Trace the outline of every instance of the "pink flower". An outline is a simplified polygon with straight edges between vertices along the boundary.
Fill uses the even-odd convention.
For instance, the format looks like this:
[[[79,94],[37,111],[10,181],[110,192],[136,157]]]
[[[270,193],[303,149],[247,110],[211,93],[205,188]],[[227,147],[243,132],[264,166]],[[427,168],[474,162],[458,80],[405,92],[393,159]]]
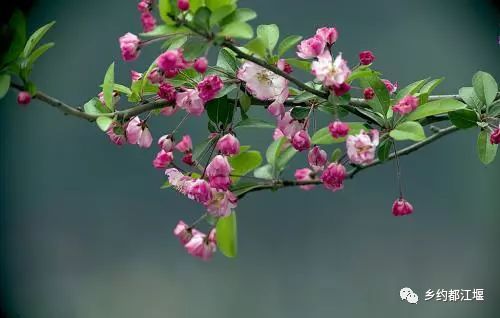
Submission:
[[[130,73],[132,82],[135,82],[141,79],[142,79],[143,74],[135,71],[133,70],[131,70]]]
[[[129,32],[119,38],[119,40],[121,52],[122,57],[124,61],[130,61],[134,60],[139,56],[140,50],[140,39],[135,35]]]
[[[339,138],[347,136],[347,135],[349,131],[349,127],[347,123],[342,122],[338,120],[336,120],[328,125],[328,128],[333,138]]]
[[[143,31],[146,32],[150,32],[154,30],[156,26],[156,21],[153,15],[148,11],[141,13],[141,22],[143,27]]]
[[[174,168],[170,168],[165,170],[165,174],[168,178],[168,182],[178,191],[183,194],[187,194],[187,190],[189,183],[189,182],[193,179],[189,177],[182,174],[181,172]]]
[[[232,210],[237,207],[237,198],[232,192],[228,191],[223,191],[212,189],[212,200],[206,203],[207,212],[213,216],[218,217],[224,217],[230,215]]]
[[[316,35],[316,36],[303,40],[297,47],[297,54],[300,58],[305,59],[309,59],[317,57],[325,51],[326,41],[320,36]]]
[[[17,103],[21,105],[26,105],[30,103],[31,101],[31,96],[29,92],[25,91],[22,91],[18,93],[17,99]]]
[[[500,144],[500,127],[498,128],[497,128],[491,133],[490,138],[490,143],[493,144]]]
[[[375,94],[374,90],[372,89],[374,88],[369,87],[367,88],[363,91],[364,98],[367,100],[370,100],[374,98]]]
[[[327,162],[327,156],[326,151],[322,150],[319,146],[315,146],[309,151],[308,156],[308,161],[310,166],[316,171],[322,170]]]
[[[206,174],[209,179],[210,184],[213,188],[221,190],[228,190],[230,185],[231,185],[231,181],[230,177],[231,167],[226,157],[221,155],[217,155],[211,161],[206,168]]]
[[[207,102],[213,99],[214,99],[218,92],[222,89],[224,85],[222,80],[221,80],[219,76],[215,75],[210,75],[206,77],[205,77],[202,81],[198,83],[197,87],[199,92],[199,97],[205,102]]]
[[[192,238],[194,234],[200,234],[202,233],[193,228],[191,229],[184,221],[180,220],[174,229],[173,234],[178,238],[182,245],[184,245],[189,242]]]
[[[318,56],[318,60],[312,63],[312,74],[315,75],[316,79],[322,82],[325,86],[330,87],[343,84],[347,79],[351,73],[350,69],[348,68],[347,63],[342,57],[341,52],[332,63],[332,57],[329,51],[325,49],[325,52]]]
[[[284,61],[283,68],[284,69],[282,69],[285,73],[290,74],[293,72],[293,68],[292,67],[289,63],[282,59]]]
[[[192,141],[190,136],[188,135],[184,135],[181,141],[177,143],[177,144],[175,147],[177,150],[183,153],[191,152],[192,150]]]
[[[409,113],[415,110],[418,106],[419,102],[418,98],[415,97],[411,95],[409,95],[404,97],[395,105],[392,108],[393,111],[398,113],[402,115]]]
[[[359,58],[361,66],[362,65],[368,65],[372,63],[375,59],[375,57],[371,51],[367,50],[359,53]]]
[[[114,91],[113,91],[112,95],[112,99],[113,107],[117,104],[120,99],[120,96],[118,92]],[[98,94],[98,98],[101,103],[105,106],[107,106],[104,99],[104,94],[105,93],[101,92]]]
[[[392,212],[394,216],[402,216],[410,214],[413,212],[413,207],[409,202],[402,198],[400,198],[394,201],[392,208]]]
[[[188,253],[205,261],[208,261],[216,250],[215,233],[215,229],[213,229],[208,237],[204,234],[200,232],[194,234],[190,241],[185,244],[185,247]]]
[[[173,151],[174,147],[174,143],[173,136],[169,134],[168,134],[159,138],[158,143],[159,147],[164,150],[164,151],[169,152]]]
[[[163,169],[170,165],[174,158],[172,152],[166,152],[166,151],[162,149],[156,156],[156,157],[153,161],[153,166],[158,169]]]
[[[205,108],[205,104],[199,94],[198,90],[194,89],[188,89],[184,92],[178,93],[176,97],[176,105],[185,110],[189,113],[198,116],[204,112]]]
[[[277,127],[282,133],[285,136],[289,139],[292,139],[295,134],[301,130],[304,129],[304,124],[292,118],[290,110],[289,112],[288,110],[280,119],[278,116],[277,123]]]
[[[344,83],[337,85],[333,85],[331,88],[336,96],[342,96],[348,92],[350,91],[351,86],[345,82]]]
[[[369,164],[374,160],[376,149],[379,143],[379,132],[374,129],[367,133],[362,129],[358,135],[349,135],[346,142],[347,154],[351,162],[358,164]]]
[[[148,1],[144,1],[144,0],[139,2],[137,7],[138,11],[142,13],[147,12],[149,12],[151,9],[151,3]]]
[[[398,88],[398,84],[396,83],[391,83],[389,80],[385,79],[380,80],[385,84],[386,87],[390,94],[393,94],[397,89]]]
[[[274,100],[278,98],[282,98],[286,94],[285,100],[288,95],[288,81],[284,78],[252,62],[247,61],[239,68],[237,75],[238,78],[246,83],[246,88],[252,95],[260,100]]]
[[[168,102],[174,102],[176,99],[176,95],[177,93],[175,87],[169,83],[165,82],[159,86],[158,96]]]
[[[191,166],[194,165],[195,162],[194,162],[192,153],[190,152],[186,153],[185,153],[182,159],[182,163],[183,162],[186,164]]]
[[[278,128],[275,128],[274,132],[273,133],[273,140],[277,140],[283,137],[284,137],[284,135],[282,131]]]
[[[184,58],[183,54],[182,49],[172,49],[174,50],[169,50],[160,55],[157,59],[157,64],[160,69],[165,72],[174,70],[175,71],[179,69],[183,69],[187,67],[187,63]]]
[[[316,36],[320,37],[326,44],[331,45],[335,43],[338,37],[338,33],[336,29],[334,28],[323,27],[316,30]]]
[[[127,123],[126,133],[127,139],[130,144],[136,144],[140,146],[138,147],[144,148],[148,148],[151,146],[153,139],[151,133],[148,128],[147,125],[136,116],[131,120]]]
[[[300,182],[306,182],[314,180],[313,175],[314,177],[314,173],[311,169],[307,168],[303,168],[301,169],[297,169],[294,175],[296,180]],[[314,188],[314,184],[308,184],[306,185],[301,185],[300,188],[304,190],[310,190]]]
[[[165,78],[163,73],[160,69],[156,67],[157,68],[153,68],[147,77],[149,81],[153,84],[158,84],[163,82]]]
[[[292,145],[295,149],[299,151],[303,151],[309,149],[311,145],[311,141],[309,136],[307,132],[304,130],[299,130],[293,137],[291,141]]]
[[[190,6],[189,0],[178,0],[177,3],[179,10],[184,11],[185,11],[189,10]]]
[[[238,140],[234,135],[230,134],[226,134],[226,135],[219,139],[216,146],[220,153],[224,155],[229,156],[234,155],[239,153],[240,144]]]
[[[194,68],[197,72],[202,74],[206,72],[208,67],[208,62],[206,58],[205,57],[201,57],[197,59],[196,59],[193,66]]]
[[[115,121],[108,129],[106,132],[110,139],[113,143],[119,146],[123,145],[126,141],[126,139],[123,128],[118,124]]]
[[[164,116],[171,116],[176,113],[179,108],[174,105],[170,106],[168,106],[163,108],[160,110],[160,114]]]
[[[204,204],[212,200],[212,190],[209,184],[205,180],[201,179],[196,179],[187,183],[186,193],[189,198],[197,202]]]
[[[335,191],[339,190],[343,188],[343,183],[346,176],[346,171],[345,167],[341,164],[337,163],[331,163],[325,170],[321,176],[321,180],[326,188],[330,190]]]

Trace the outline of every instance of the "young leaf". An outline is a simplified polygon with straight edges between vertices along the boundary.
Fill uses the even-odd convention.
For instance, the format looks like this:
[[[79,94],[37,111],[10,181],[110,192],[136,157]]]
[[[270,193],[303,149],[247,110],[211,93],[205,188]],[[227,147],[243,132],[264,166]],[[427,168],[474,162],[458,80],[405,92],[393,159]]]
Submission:
[[[280,57],[285,54],[288,50],[296,46],[296,45],[302,38],[302,36],[294,35],[290,35],[281,41],[278,47],[278,57]]]
[[[222,20],[220,24],[225,25],[236,21],[245,22],[255,19],[257,17],[257,13],[254,10],[246,8],[238,8],[238,9]]]
[[[193,19],[193,24],[198,28],[206,32],[210,30],[210,26],[211,10],[206,7],[200,7],[196,12]]]
[[[271,24],[269,25],[259,25],[257,28],[257,37],[263,40],[263,42],[269,54],[273,54],[272,53],[279,39],[279,29],[277,25],[275,24]]]
[[[296,119],[297,120],[301,120],[306,118],[310,112],[310,108],[308,107],[307,107],[296,106],[292,108],[291,113],[292,118]]]
[[[252,190],[263,186],[259,183],[255,183],[251,182],[253,183],[239,183],[238,185],[231,187],[231,192],[238,197],[239,197]]]
[[[252,118],[248,118],[241,121],[234,126],[235,129],[240,128],[262,128],[273,129],[277,127],[271,123],[267,122],[263,120]]]
[[[429,116],[441,114],[465,108],[466,106],[465,104],[457,100],[453,99],[443,99],[439,100],[433,101],[419,106],[417,109],[406,116],[406,120],[416,120],[424,118]]]
[[[339,148],[337,148],[332,152],[331,157],[331,162],[338,162],[342,156],[342,150]]]
[[[205,55],[205,53],[210,46],[208,42],[206,40],[196,37],[190,37],[183,46],[184,57],[188,60],[194,60],[199,57],[203,55]]]
[[[382,141],[378,147],[377,152],[378,159],[381,161],[386,161],[388,158],[390,154],[391,148],[393,142],[392,139],[389,138]]]
[[[236,21],[223,26],[221,31],[218,36],[237,38],[246,39],[251,39],[254,35],[252,27],[248,24],[249,23]]]
[[[219,51],[219,53],[216,65],[225,71],[231,73],[231,74],[235,73],[238,69],[238,64],[236,59],[234,55],[227,50],[227,49],[224,48]]]
[[[98,115],[102,113],[97,106],[97,103],[101,104],[100,103],[100,101],[95,97],[83,105],[85,113],[93,115]]]
[[[303,70],[309,72],[311,69],[311,61],[298,59],[296,58],[287,58],[286,61],[292,66]]]
[[[483,164],[487,165],[493,161],[496,155],[497,151],[498,145],[490,143],[490,135],[487,131],[483,130],[479,133],[477,141],[477,149],[479,158]]]
[[[233,258],[237,256],[237,221],[235,211],[233,211],[230,215],[225,217],[219,218],[217,222],[216,228],[217,246],[223,255],[230,258]]]
[[[443,78],[439,78],[430,81],[421,87],[423,88],[420,89],[420,93],[424,93],[431,94],[431,92],[445,79]]]
[[[405,140],[420,141],[425,139],[425,133],[423,128],[418,122],[412,121],[408,121],[402,123],[398,125],[390,132],[390,136],[396,140]]]
[[[292,147],[290,147],[286,149],[286,150],[279,154],[276,164],[276,173],[278,174],[282,172],[285,168],[288,163],[298,152],[297,150]]]
[[[473,77],[473,84],[474,90],[476,94],[483,103],[488,106],[495,100],[498,90],[498,86],[495,80],[490,74],[485,72],[479,71]]]
[[[469,109],[462,109],[457,111],[449,112],[448,114],[450,121],[457,127],[462,129],[466,129],[468,128],[477,126],[478,117],[475,111],[473,111]]]
[[[240,94],[239,100],[241,109],[244,112],[242,113],[247,113],[251,106],[252,100],[252,98],[246,93],[242,93],[244,94]]]
[[[103,116],[101,116],[96,119],[96,122],[99,128],[104,132],[108,130],[113,121],[112,118]]]
[[[262,179],[271,180],[273,179],[273,166],[270,164],[266,164],[254,170],[254,177]]]
[[[397,101],[398,100],[408,95],[412,95],[418,92],[424,85],[428,80],[428,78],[426,79],[420,80],[413,83],[399,90],[396,96]]]
[[[267,149],[266,154],[266,159],[269,164],[274,165],[279,154],[282,146],[286,139],[285,137],[282,137],[272,142]]]
[[[37,59],[42,55],[49,49],[55,45],[55,43],[51,42],[43,45],[42,45],[33,51],[32,53],[27,59],[25,63],[24,67],[30,70]]]
[[[218,139],[216,138],[210,138],[206,140],[199,144],[194,147],[193,155],[193,159],[198,162],[206,151],[214,146]]]
[[[10,86],[10,84],[11,78],[9,74],[0,74],[0,99],[2,99],[6,94],[7,93]]]
[[[20,53],[22,52],[25,45],[26,37],[26,21],[24,16],[21,11],[16,9],[12,14],[12,15],[7,26],[7,34],[11,35],[10,39],[11,39],[10,45],[7,50],[1,57],[0,66],[9,64],[11,62],[17,59]],[[2,46],[3,49],[3,43]]]
[[[238,0],[206,0],[206,5],[212,12],[219,8],[223,6],[230,5],[235,5],[237,1]]]
[[[483,103],[476,94],[473,87],[463,87],[459,89],[459,95],[469,107],[475,109],[480,110],[484,105]]]
[[[21,57],[24,58],[28,57],[42,38],[46,33],[55,23],[55,21],[53,21],[43,26],[34,32],[27,41],[25,46]]]
[[[249,173],[254,170],[261,165],[262,161],[262,157],[259,151],[251,150],[253,151],[249,151],[241,152],[237,155],[229,157],[229,162],[233,170],[232,170],[231,174],[236,175],[233,178],[234,183],[237,183],[239,179],[239,176],[243,176]]]
[[[235,11],[237,5],[231,4],[228,5],[225,5],[218,8],[214,10],[210,18],[210,26],[214,26],[219,24],[222,20]]]
[[[161,18],[165,23],[169,25],[174,24],[174,21],[167,15],[172,14],[173,14],[175,8],[170,0],[159,0],[158,9],[159,7],[159,14]]]
[[[104,100],[107,107],[108,108],[112,110],[114,109],[113,100],[114,77],[114,62],[109,66],[104,78],[103,85],[103,90]]]
[[[223,97],[219,98],[210,101],[206,105],[207,114],[210,120],[218,126],[221,125],[225,127],[232,122],[234,110],[234,105],[228,103],[227,95]]]
[[[245,46],[245,48],[263,58],[264,57],[266,56],[266,46],[263,40],[259,37],[257,37],[248,42]]]

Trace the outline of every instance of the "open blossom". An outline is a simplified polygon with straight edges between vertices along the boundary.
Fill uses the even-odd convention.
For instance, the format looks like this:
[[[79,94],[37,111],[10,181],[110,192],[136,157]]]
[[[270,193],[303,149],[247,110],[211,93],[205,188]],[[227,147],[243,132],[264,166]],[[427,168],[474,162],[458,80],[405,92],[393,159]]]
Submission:
[[[106,132],[106,133],[112,142],[117,145],[120,146],[126,143],[126,139],[123,128],[118,123],[114,122],[112,123],[114,124],[110,125],[110,126]]]
[[[342,122],[338,120],[336,120],[328,125],[328,128],[333,138],[339,138],[347,136],[347,135],[349,131],[349,127],[347,123]]]
[[[307,168],[303,168],[301,169],[297,169],[294,175],[296,180],[299,181],[312,181],[314,173],[311,169]],[[309,184],[307,185],[301,185],[300,188],[304,190],[310,190],[314,188],[314,184]]]
[[[394,94],[398,87],[398,85],[396,82],[394,83],[393,83],[386,79],[382,79],[381,81],[383,82],[390,94]]]
[[[201,57],[197,59],[196,59],[193,65],[193,68],[199,73],[204,73],[207,71],[208,65],[208,61],[205,57]]]
[[[166,152],[166,151],[162,149],[156,156],[154,160],[153,161],[153,166],[158,169],[163,169],[170,165],[174,158],[172,152]]]
[[[379,143],[379,132],[374,129],[368,133],[363,130],[362,129],[358,135],[349,135],[346,141],[347,154],[351,162],[358,164],[369,164],[374,160],[375,156],[376,149]]]
[[[200,96],[198,90],[194,89],[188,89],[183,92],[177,93],[176,100],[176,104],[187,112],[194,115],[199,116],[204,112],[205,108],[205,104],[203,100]]]
[[[364,89],[363,93],[364,97],[366,100],[370,100],[374,98],[375,94],[374,90],[372,89],[374,88],[369,87],[365,89]]]
[[[168,178],[168,180],[169,184],[173,186],[176,190],[185,195],[187,194],[187,189],[190,181],[192,181],[192,178],[183,174],[175,168],[170,168],[165,170],[165,174]]]
[[[186,195],[191,199],[197,202],[204,204],[212,200],[212,190],[208,182],[202,179],[194,179],[194,180],[187,182],[186,191]]]
[[[300,58],[305,59],[309,59],[317,57],[325,51],[326,42],[322,36],[316,35],[316,36],[303,40],[297,47],[297,54]]]
[[[293,136],[291,141],[292,145],[295,149],[299,151],[303,151],[309,149],[311,145],[311,140],[309,134],[304,130],[300,130]]]
[[[173,151],[174,147],[174,143],[173,136],[169,134],[168,134],[159,138],[158,143],[159,147],[165,151],[168,152]]]
[[[212,200],[206,203],[207,212],[213,216],[218,217],[224,217],[230,215],[231,211],[237,207],[237,197],[230,191],[224,191],[212,189]]]
[[[215,75],[210,75],[206,77],[202,80],[202,81],[198,83],[197,87],[199,92],[199,97],[205,102],[207,102],[213,99],[214,99],[218,92],[222,89],[224,85],[223,82],[219,76]]]
[[[286,93],[288,98],[288,81],[284,78],[252,62],[247,61],[239,68],[237,75],[238,78],[246,83],[246,88],[252,95],[260,100],[274,100]]]
[[[179,109],[181,107],[175,106],[177,105],[173,105],[171,106],[164,107],[160,110],[160,114],[164,116],[171,116],[176,113]]]
[[[413,212],[413,207],[409,202],[402,198],[398,198],[393,204],[392,208],[392,212],[394,216],[402,216],[410,214]]]
[[[326,188],[330,190],[335,191],[339,190],[343,188],[343,183],[346,176],[346,171],[345,167],[341,164],[337,163],[331,163],[324,171],[321,176],[321,180]]]
[[[491,133],[490,138],[490,143],[493,144],[500,144],[500,127],[498,128],[497,128]]]
[[[226,135],[219,139],[216,146],[220,153],[227,156],[238,154],[240,149],[240,144],[238,140],[234,135],[230,134],[226,134]]]
[[[315,146],[309,151],[308,156],[308,162],[311,167],[316,171],[322,170],[327,162],[327,153],[318,146]]]
[[[375,59],[375,57],[371,51],[367,50],[368,51],[363,51],[359,53],[359,56],[360,64],[364,65],[368,65],[372,63]]]
[[[398,113],[402,115],[407,114],[413,111],[417,108],[419,104],[419,99],[411,95],[409,95],[404,97],[395,105],[392,108],[393,111]]]
[[[137,116],[130,120],[127,125],[126,132],[127,139],[130,144],[136,144],[140,146],[138,147],[144,148],[148,148],[151,146],[153,139],[150,131],[146,124]]]
[[[165,79],[165,77],[162,71],[157,67],[154,67],[149,73],[147,77],[149,81],[153,84],[158,84],[162,83]]]
[[[231,167],[226,157],[221,155],[217,155],[211,161],[206,168],[206,174],[209,179],[210,185],[214,188],[222,190],[228,190],[230,185],[231,185],[231,181],[230,177]]]
[[[191,239],[185,245],[187,252],[193,256],[200,258],[205,261],[209,260],[212,256],[216,249],[215,233],[215,229],[212,229],[208,237],[204,234],[200,232],[194,233]]]
[[[31,96],[29,92],[25,91],[22,91],[18,93],[17,99],[17,103],[21,105],[26,105],[30,103],[31,101]]]
[[[341,52],[332,63],[332,57],[329,51],[325,50],[319,57],[318,55],[318,60],[312,63],[312,74],[315,75],[316,79],[322,82],[325,86],[330,87],[337,86],[343,84],[347,79],[351,73],[346,61],[342,57]]]
[[[184,135],[181,141],[177,143],[177,144],[175,147],[177,150],[183,153],[191,152],[193,147],[191,137],[188,135]]]
[[[156,26],[156,21],[154,17],[151,12],[147,11],[141,14],[141,22],[143,27],[143,31],[146,32],[150,32],[154,30]]]
[[[139,56],[140,50],[140,39],[135,35],[129,32],[119,38],[120,47],[121,53],[121,55],[124,61],[130,61],[134,60]]]
[[[277,128],[281,131],[283,135],[289,139],[293,139],[291,138],[298,132],[303,129],[304,129],[304,124],[299,122],[299,121],[294,119],[291,115],[291,111],[287,111],[283,116],[283,117],[277,119]]]
[[[131,81],[134,82],[138,81],[138,80],[142,79],[143,74],[133,70],[131,70],[130,73],[131,77]]]
[[[182,245],[184,245],[190,241],[194,234],[197,234],[202,233],[197,230],[193,228],[189,228],[189,227],[184,221],[180,220],[174,229],[173,234],[178,238]]]
[[[157,64],[160,69],[164,72],[173,71],[186,68],[187,67],[187,63],[184,58],[182,49],[172,49],[174,50],[169,50],[161,54],[157,59]]]
[[[159,86],[158,94],[159,97],[167,101],[168,102],[175,102],[177,93],[175,87],[169,83],[165,82]]]
[[[323,27],[316,30],[316,36],[320,37],[326,44],[331,45],[335,43],[338,37],[338,33],[336,29],[327,27]]]

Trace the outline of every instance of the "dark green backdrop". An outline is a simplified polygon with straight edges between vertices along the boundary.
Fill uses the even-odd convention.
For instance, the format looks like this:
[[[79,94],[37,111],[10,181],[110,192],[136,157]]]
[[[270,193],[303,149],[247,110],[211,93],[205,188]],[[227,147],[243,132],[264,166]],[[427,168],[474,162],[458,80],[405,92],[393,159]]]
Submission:
[[[458,132],[402,160],[407,195],[416,208],[412,217],[393,218],[389,209],[397,193],[392,163],[362,173],[341,192],[333,194],[322,189],[307,193],[297,189],[253,194],[239,204],[240,256],[232,261],[219,255],[208,264],[189,257],[170,233],[178,219],[192,220],[202,212],[199,206],[170,191],[158,190],[164,178],[150,163],[156,149],[141,151],[136,147],[115,148],[93,124],[67,117],[36,101],[25,110],[17,106],[12,92],[0,103],[1,136],[1,220],[1,272],[2,306],[14,317],[35,318],[228,317],[494,317],[498,316],[500,265],[498,249],[500,219],[498,215],[499,161],[486,168],[478,160],[474,150],[476,130]],[[447,78],[437,93],[456,93],[459,87],[468,86],[473,73],[480,69],[490,72],[500,81],[497,16],[492,2],[475,0],[299,1],[241,0],[241,4],[259,11],[258,23],[278,23],[283,34],[312,34],[317,26],[335,25],[341,34],[338,46],[353,65],[358,51],[371,48],[377,56],[376,66],[388,78],[404,84],[429,76]],[[29,14],[29,31],[55,18],[57,25],[47,36],[57,44],[36,66],[33,77],[40,89],[77,106],[96,94],[105,70],[112,60],[117,61],[117,77],[127,83],[130,68],[141,70],[159,53],[159,48],[147,48],[139,61],[127,65],[120,60],[117,38],[128,31],[139,32],[139,19],[135,1],[58,1],[37,1]],[[423,302],[423,293],[428,289],[485,288],[485,302],[451,303]],[[261,150],[270,140],[270,131],[241,135],[243,144],[256,143]],[[399,288],[409,285],[422,299],[416,306],[399,301]],[[198,137],[203,134],[204,119],[192,120],[184,127]],[[152,128],[156,137],[175,124],[173,119],[162,119]]]

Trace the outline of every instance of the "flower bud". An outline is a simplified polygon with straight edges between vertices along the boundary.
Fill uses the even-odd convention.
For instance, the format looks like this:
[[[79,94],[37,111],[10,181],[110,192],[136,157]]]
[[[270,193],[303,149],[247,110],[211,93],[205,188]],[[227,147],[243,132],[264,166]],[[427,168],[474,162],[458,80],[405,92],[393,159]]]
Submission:
[[[319,146],[315,146],[309,151],[308,156],[308,160],[309,164],[315,171],[322,170],[327,162],[327,156],[326,151],[322,150]]]
[[[291,142],[293,147],[297,150],[299,151],[303,151],[309,149],[311,145],[311,141],[309,136],[307,132],[305,130],[301,130],[294,134],[294,135]]]
[[[500,127],[498,128],[497,128],[491,133],[490,138],[490,143],[493,144],[500,144]]]
[[[129,32],[119,38],[120,47],[121,53],[121,55],[124,61],[130,61],[134,60],[139,56],[140,50],[140,39],[135,35]]]
[[[397,83],[393,83],[386,79],[382,79],[382,81],[385,85],[390,94],[392,94],[397,90],[398,86],[398,84]]]
[[[202,81],[198,83],[197,87],[199,92],[199,97],[205,102],[212,100],[223,87],[224,86],[223,82],[219,76],[215,75],[210,75],[206,77],[205,77]]]
[[[349,130],[349,127],[347,123],[342,122],[338,120],[335,121],[329,124],[328,128],[333,138],[337,138],[344,137],[348,134]]]
[[[30,103],[31,101],[31,95],[26,91],[22,91],[18,93],[17,99],[17,103],[21,105],[26,105]]]
[[[141,13],[141,22],[143,27],[143,31],[146,32],[150,32],[154,30],[156,26],[156,21],[153,15],[148,11]]]
[[[158,169],[164,169],[168,166],[170,165],[174,158],[172,152],[166,152],[166,151],[162,149],[156,156],[154,160],[153,161],[153,166]]]
[[[368,65],[372,63],[375,59],[375,57],[371,51],[367,50],[368,51],[363,51],[359,53],[359,56],[360,64],[364,65]]]
[[[173,136],[169,134],[167,135],[165,135],[159,138],[158,143],[159,147],[164,150],[164,151],[169,152],[173,151],[174,147],[174,143]]]
[[[411,214],[413,211],[413,207],[409,202],[402,198],[398,198],[393,204],[392,208],[392,212],[394,216],[401,216]]]
[[[218,140],[217,144],[217,148],[221,154],[228,156],[238,154],[239,152],[240,144],[238,140],[234,135],[230,134],[227,134]]]
[[[407,114],[411,112],[417,108],[419,104],[419,99],[411,95],[407,96],[403,97],[397,104],[392,107],[393,112],[394,112],[398,113],[402,115]]]
[[[190,6],[189,0],[178,0],[177,4],[179,9],[182,11],[186,11],[189,10]]]
[[[375,94],[374,90],[372,89],[374,88],[369,87],[367,88],[363,91],[364,98],[367,100],[370,100],[374,98]]]
[[[205,73],[207,70],[208,66],[208,62],[206,58],[205,57],[201,57],[197,59],[196,59],[193,66],[195,70],[199,73]]]
[[[175,87],[169,83],[165,82],[166,83],[162,83],[159,87],[158,96],[163,99],[170,103],[175,101],[176,99],[176,95],[177,93]]]
[[[308,168],[303,168],[301,169],[297,169],[294,175],[296,180],[299,181],[312,181],[313,179],[312,177],[314,174],[312,170]],[[307,191],[307,190],[311,190],[315,186],[312,184],[308,185],[301,185],[300,188]]]
[[[346,94],[350,90],[351,86],[345,82],[342,83],[337,85],[333,85],[332,87],[333,91],[336,96],[342,96]]]
[[[343,188],[343,182],[346,176],[346,171],[345,167],[341,164],[337,163],[331,163],[325,170],[321,176],[321,180],[326,188],[330,190],[335,191],[339,190]]]

